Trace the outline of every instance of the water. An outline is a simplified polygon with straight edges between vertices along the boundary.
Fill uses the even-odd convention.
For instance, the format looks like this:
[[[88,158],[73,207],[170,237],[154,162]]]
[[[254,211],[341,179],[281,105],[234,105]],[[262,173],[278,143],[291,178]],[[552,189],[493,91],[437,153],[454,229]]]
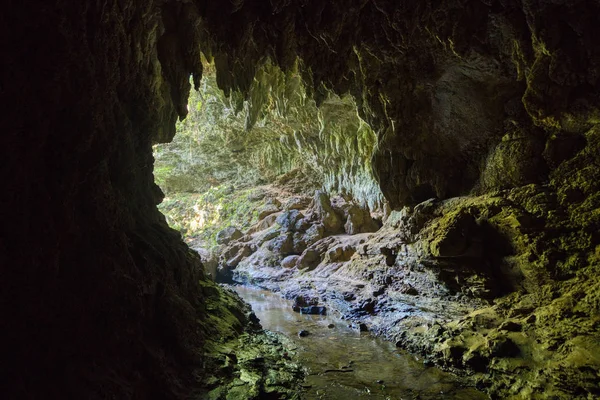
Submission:
[[[356,398],[405,400],[410,399],[445,399],[466,400],[489,399],[486,395],[473,388],[462,386],[459,378],[434,367],[427,367],[414,357],[398,350],[393,344],[376,338],[348,327],[346,322],[334,316],[304,315],[293,312],[291,307],[292,303],[271,292],[253,288],[239,286],[234,288],[245,301],[251,305],[264,328],[285,334],[298,346],[297,350],[300,361],[309,370],[305,385],[304,399],[350,400]],[[309,330],[309,337],[297,337],[300,330]]]

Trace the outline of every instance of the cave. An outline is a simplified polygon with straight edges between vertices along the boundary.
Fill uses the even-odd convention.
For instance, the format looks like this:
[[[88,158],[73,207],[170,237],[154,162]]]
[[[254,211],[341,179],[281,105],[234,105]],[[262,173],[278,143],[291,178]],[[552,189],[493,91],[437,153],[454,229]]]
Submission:
[[[301,86],[303,100],[319,113],[352,114],[353,137],[342,128],[329,142],[291,130],[275,148],[315,155],[322,176],[317,190],[306,194],[313,219],[299,217],[298,208],[278,209],[277,236],[266,238],[280,263],[292,264],[303,279],[334,265],[323,286],[313,285],[314,298],[376,335],[417,357],[466,379],[491,398],[538,399],[591,399],[600,396],[600,46],[600,5],[594,0],[450,0],[445,2],[376,0],[308,0],[156,1],[122,0],[9,2],[2,22],[3,159],[3,223],[0,257],[2,275],[3,399],[235,399],[302,398],[302,367],[289,361],[285,340],[262,329],[252,309],[229,288],[213,279],[262,284],[299,299],[297,274],[261,282],[250,253],[234,247],[238,236],[224,245],[237,259],[235,269],[218,267],[212,272],[158,208],[166,195],[155,182],[153,147],[173,141],[177,124],[186,121],[190,92],[200,89],[212,72],[216,86],[232,104],[246,111],[244,132],[251,132],[270,101],[264,89],[272,77]],[[301,251],[293,247],[294,234],[310,231],[320,237]],[[333,242],[339,233],[358,238],[346,246]],[[262,354],[243,363],[241,349]],[[346,206],[336,204],[333,192],[344,193]],[[230,149],[243,155],[244,148],[232,141]],[[342,284],[352,278],[353,289]]]

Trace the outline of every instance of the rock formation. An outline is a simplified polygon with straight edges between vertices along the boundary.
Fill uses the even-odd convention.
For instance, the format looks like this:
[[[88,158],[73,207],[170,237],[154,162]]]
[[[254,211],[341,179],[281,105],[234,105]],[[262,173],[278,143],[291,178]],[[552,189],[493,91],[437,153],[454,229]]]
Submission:
[[[84,0],[77,2],[9,2],[0,27],[2,35],[3,154],[2,183],[3,224],[0,257],[4,287],[2,291],[5,398],[190,398],[244,391],[237,396],[294,396],[298,367],[272,355],[250,360],[239,351],[266,343],[270,349],[285,345],[284,340],[259,332],[250,312],[236,296],[207,280],[199,258],[168,225],[156,206],[164,197],[153,178],[152,145],[172,140],[177,118],[184,118],[191,83],[198,88],[203,74],[202,54],[215,64],[217,85],[229,96],[251,106],[255,76],[268,61],[285,72],[295,70],[318,107],[332,94],[352,96],[359,115],[376,137],[368,167],[354,177],[371,171],[392,212],[377,233],[365,212],[337,210],[319,193],[315,199],[314,219],[292,206],[251,240],[260,248],[245,247],[225,261],[232,275],[246,271],[246,278],[279,285],[280,278],[322,275],[332,283],[328,288],[313,287],[314,295],[336,303],[340,311],[403,346],[445,366],[481,373],[480,385],[501,398],[593,398],[599,395],[600,238],[599,167],[600,4],[592,0],[452,0],[443,2],[379,0],[273,1]],[[358,204],[367,200],[369,181],[356,178],[351,185]],[[253,256],[280,275],[251,270]],[[280,268],[281,256],[298,256],[292,268]],[[280,383],[263,379],[268,370],[279,372]],[[349,172],[365,158],[358,156],[344,166]],[[367,139],[351,148],[347,156],[370,143]],[[334,236],[343,232],[352,233],[348,243]],[[256,111],[249,110],[248,128],[255,122]],[[247,379],[233,382],[243,368]],[[334,166],[323,175],[335,179]]]

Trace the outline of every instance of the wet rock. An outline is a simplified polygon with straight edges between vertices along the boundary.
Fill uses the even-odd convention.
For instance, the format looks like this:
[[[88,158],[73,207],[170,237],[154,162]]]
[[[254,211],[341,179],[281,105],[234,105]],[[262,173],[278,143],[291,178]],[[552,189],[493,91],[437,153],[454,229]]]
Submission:
[[[246,258],[252,255],[256,250],[256,246],[252,244],[247,244],[236,242],[236,243],[227,248],[221,255],[219,259],[219,263],[216,270],[216,276],[215,280],[219,282],[224,282],[228,283],[231,282],[232,276],[232,271]]]
[[[226,245],[230,243],[231,241],[239,239],[243,236],[242,232],[238,229],[232,226],[229,227],[218,232],[216,236],[216,240],[218,244]]]
[[[391,266],[395,263],[397,255],[397,251],[395,249],[391,249],[386,247],[381,247],[380,250],[381,254],[385,256],[385,262],[387,266]]]
[[[345,292],[341,294],[344,301],[351,301],[356,299],[356,294],[352,292]]]
[[[310,305],[310,302],[303,296],[297,296],[294,300],[292,307],[293,311],[298,312],[299,312],[301,307],[305,307]]]
[[[335,325],[331,323],[330,325],[329,323],[327,327],[330,329],[332,329],[336,326]]]
[[[369,330],[368,326],[364,323],[360,323],[358,326],[359,331],[362,332],[368,332]]]
[[[532,314],[526,318],[525,322],[529,324],[534,324],[536,322],[537,318],[535,314]]]
[[[446,363],[453,366],[460,367],[462,364],[462,358],[466,351],[466,349],[462,344],[458,343],[453,343],[451,342],[446,344],[442,350],[442,355]]]
[[[297,262],[300,257],[297,255],[292,255],[286,257],[282,260],[281,265],[284,268],[293,268],[296,266]]]
[[[372,292],[373,297],[378,297],[385,293],[386,288],[382,286],[376,289]]]
[[[359,315],[370,314],[374,314],[375,307],[377,303],[376,301],[370,298],[360,302],[356,307],[355,312]]]
[[[299,311],[301,314],[320,315],[326,315],[326,307],[322,306],[309,306],[305,307],[300,307]]]
[[[242,247],[234,257],[230,259],[225,262],[226,265],[231,268],[235,268],[243,259],[249,256],[253,253],[253,250],[251,246],[246,245]]]
[[[239,283],[248,283],[256,279],[263,280],[261,281],[284,279],[292,272],[287,269],[281,268],[281,255],[268,249],[268,246],[262,246],[250,256],[242,260],[238,265],[234,271],[234,279]],[[260,270],[264,271],[256,278],[253,276]]]
[[[510,187],[522,186],[526,184],[539,181],[547,172],[547,166],[542,156],[544,149],[544,145],[543,141],[517,129],[515,129],[512,133],[506,134],[491,152],[488,157],[485,164],[486,166],[482,173],[481,180],[486,190],[502,189]]]
[[[553,135],[547,140],[543,155],[549,167],[555,168],[561,163],[566,160],[573,157],[580,150],[585,147],[585,136],[576,134],[574,135]]]
[[[401,283],[400,285],[399,292],[407,295],[415,296],[419,294],[419,292],[416,288],[409,284],[405,283]]]
[[[310,332],[307,330],[301,330],[298,332],[298,336],[301,337],[306,337],[310,335]]]

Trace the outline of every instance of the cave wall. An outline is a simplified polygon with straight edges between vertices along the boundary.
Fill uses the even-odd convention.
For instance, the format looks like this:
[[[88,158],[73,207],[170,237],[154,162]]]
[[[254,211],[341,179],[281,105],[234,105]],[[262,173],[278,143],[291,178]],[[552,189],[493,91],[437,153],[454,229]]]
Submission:
[[[186,50],[166,45],[173,35],[160,7],[163,2],[147,1],[11,2],[2,18],[2,97],[6,100],[3,111],[2,226],[0,261],[2,272],[2,370],[4,398],[145,398],[187,398],[197,388],[205,367],[211,368],[203,354],[209,342],[241,333],[245,320],[240,304],[230,301],[241,311],[232,311],[212,306],[221,319],[209,319],[205,308],[221,295],[212,285],[199,285],[204,279],[199,257],[184,245],[178,233],[170,229],[156,207],[163,196],[153,180],[151,142],[170,139],[174,135],[176,118],[183,113],[189,88],[188,75],[196,66],[168,64],[173,53]]]
[[[337,2],[241,1],[224,4],[198,2],[207,52],[216,56],[221,87],[246,91],[255,69],[265,55],[271,56],[283,69],[290,68],[297,55],[303,61],[305,78],[319,104],[329,90],[355,95],[361,116],[378,132],[378,150],[373,157],[374,170],[385,196],[393,208],[422,201],[434,196],[442,198],[511,187],[547,180],[548,169],[556,167],[555,150],[558,143],[571,143],[571,153],[560,157],[574,155],[573,143],[581,142],[581,135],[595,123],[598,83],[597,68],[599,49],[593,38],[598,34],[598,3],[593,1],[474,1],[428,2],[364,0],[347,3]]]

